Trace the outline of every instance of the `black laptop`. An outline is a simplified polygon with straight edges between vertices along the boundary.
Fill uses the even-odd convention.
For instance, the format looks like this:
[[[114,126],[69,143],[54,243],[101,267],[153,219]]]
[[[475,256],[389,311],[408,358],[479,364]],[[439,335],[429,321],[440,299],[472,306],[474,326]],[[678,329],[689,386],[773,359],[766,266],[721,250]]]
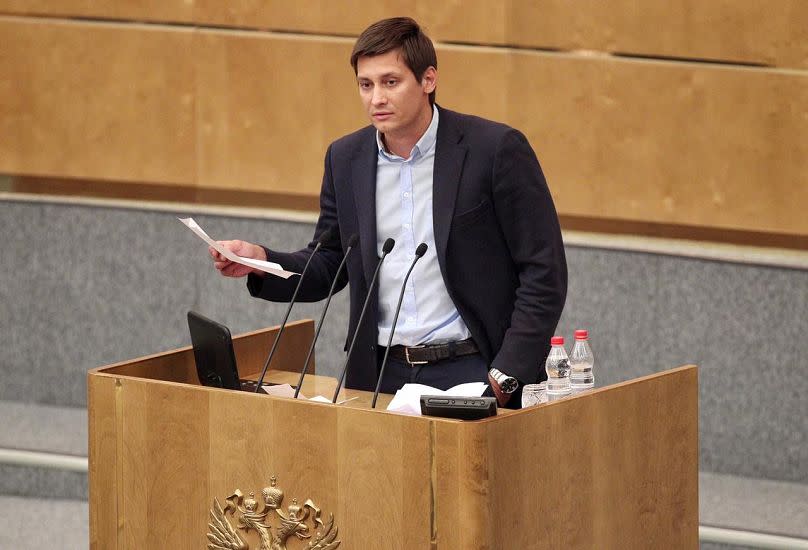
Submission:
[[[189,311],[187,316],[198,376],[201,384],[205,386],[255,392],[256,382],[251,380],[243,380],[239,378],[236,360],[230,331],[226,326],[205,317],[193,311]]]

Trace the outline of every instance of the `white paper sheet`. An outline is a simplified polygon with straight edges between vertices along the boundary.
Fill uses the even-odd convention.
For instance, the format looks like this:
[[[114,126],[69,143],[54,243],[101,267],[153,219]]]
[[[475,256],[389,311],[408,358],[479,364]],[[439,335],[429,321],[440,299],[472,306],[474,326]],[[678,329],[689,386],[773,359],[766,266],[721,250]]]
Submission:
[[[405,384],[402,388],[398,390],[386,410],[413,415],[421,415],[420,402],[421,395],[429,395],[459,397],[480,397],[484,393],[488,386],[485,382],[472,382],[458,385],[444,391],[428,386],[420,384]]]
[[[276,385],[263,385],[262,387],[265,393],[272,396],[281,397],[294,398],[295,389],[289,384],[278,384]],[[308,398],[300,392],[298,395],[298,399],[308,400],[318,402],[331,404],[332,400],[320,395],[310,398]],[[354,397],[341,401],[337,401],[335,405],[340,405],[358,398]]]
[[[279,384],[275,385],[262,385],[263,391],[268,395],[280,397],[286,397],[290,398],[294,397],[295,389],[289,384]]]
[[[323,396],[318,395],[318,396],[313,397],[309,400],[322,403],[326,403],[330,404],[332,402],[331,399],[329,399]]]
[[[270,262],[241,257],[233,253],[208,236],[206,232],[198,225],[193,218],[177,218],[187,227],[209,245],[215,249],[229,260],[267,273],[285,278],[299,274],[292,272],[286,271],[277,263]]]

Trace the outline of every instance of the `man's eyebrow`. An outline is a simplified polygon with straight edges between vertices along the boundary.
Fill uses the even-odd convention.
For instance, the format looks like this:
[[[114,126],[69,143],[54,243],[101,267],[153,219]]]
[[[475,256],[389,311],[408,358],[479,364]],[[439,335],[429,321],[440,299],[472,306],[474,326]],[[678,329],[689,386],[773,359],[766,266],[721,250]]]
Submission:
[[[378,78],[383,79],[385,79],[393,77],[395,78],[399,78],[400,77],[400,73],[396,72],[388,72],[383,74]],[[358,75],[356,80],[372,80],[372,78],[368,76]]]

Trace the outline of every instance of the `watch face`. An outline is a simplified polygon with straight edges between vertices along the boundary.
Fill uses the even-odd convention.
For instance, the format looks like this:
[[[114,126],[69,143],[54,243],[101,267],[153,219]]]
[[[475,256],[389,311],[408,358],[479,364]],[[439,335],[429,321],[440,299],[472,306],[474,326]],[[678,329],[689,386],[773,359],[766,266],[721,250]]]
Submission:
[[[492,367],[488,372],[494,380],[496,380],[502,393],[514,393],[519,386],[519,384],[513,376],[509,376],[503,372]]]
[[[516,379],[507,375],[506,377],[499,381],[501,390],[507,394],[513,393],[518,387],[518,383]]]

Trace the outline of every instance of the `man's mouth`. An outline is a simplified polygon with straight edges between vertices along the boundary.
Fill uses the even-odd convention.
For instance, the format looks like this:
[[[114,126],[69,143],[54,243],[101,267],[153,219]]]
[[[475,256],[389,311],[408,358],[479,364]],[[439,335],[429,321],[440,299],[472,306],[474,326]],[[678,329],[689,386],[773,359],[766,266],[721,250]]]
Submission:
[[[372,117],[376,120],[385,120],[392,116],[392,113],[388,112],[376,112],[378,113],[373,113]]]

